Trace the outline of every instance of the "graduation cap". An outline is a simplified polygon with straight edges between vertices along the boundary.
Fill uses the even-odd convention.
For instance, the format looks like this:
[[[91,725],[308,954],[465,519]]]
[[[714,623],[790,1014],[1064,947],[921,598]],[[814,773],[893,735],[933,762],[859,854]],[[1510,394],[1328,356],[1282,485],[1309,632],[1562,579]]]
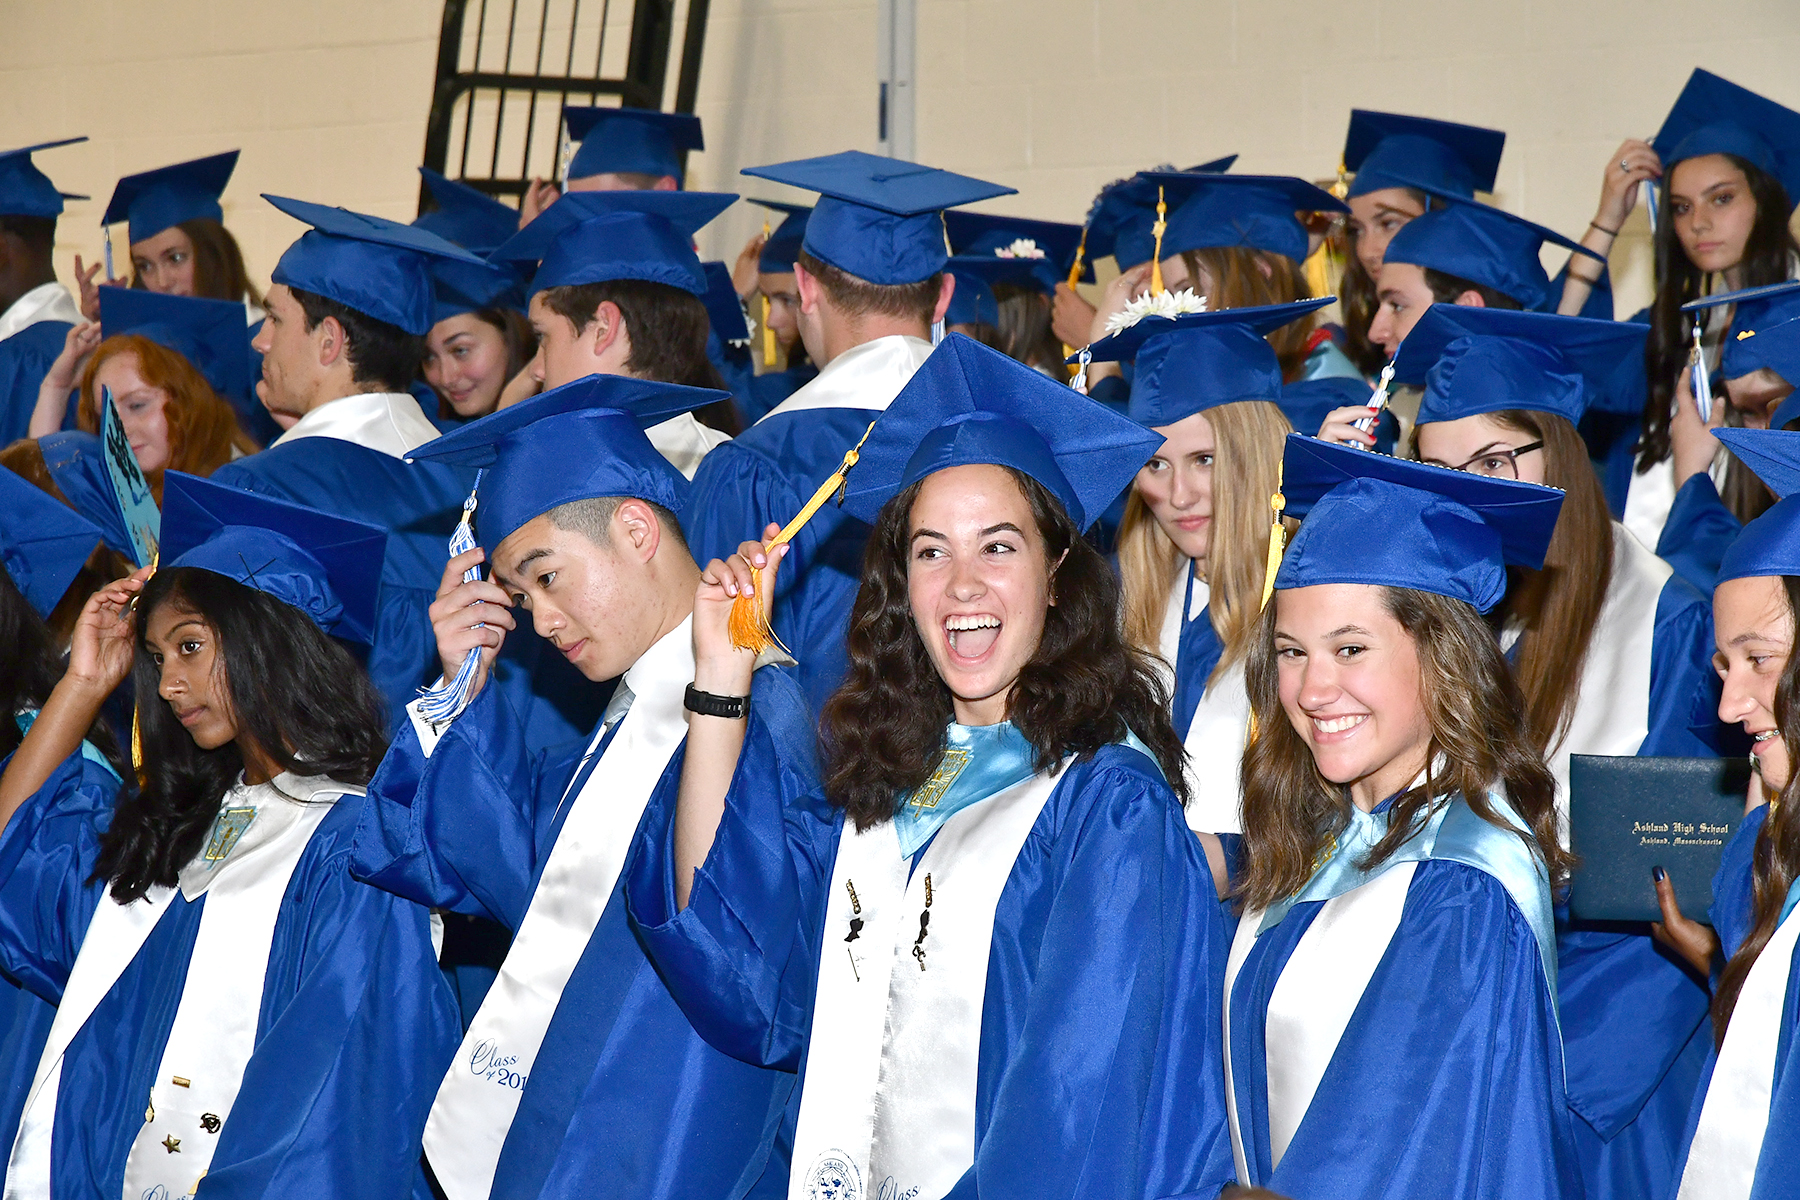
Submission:
[[[1337,408],[1368,404],[1374,390],[1362,377],[1326,376],[1312,379],[1304,379],[1285,384],[1277,402],[1295,430],[1310,433],[1317,431],[1322,426],[1325,416]],[[1384,409],[1375,430],[1379,445],[1392,446],[1392,433],[1397,431],[1397,424],[1390,411]]]
[[[959,334],[951,334],[933,351],[875,424],[848,479],[844,506],[860,519],[873,523],[882,506],[906,488],[935,472],[960,465],[991,464],[1017,469],[1042,484],[1062,503],[1075,525],[1084,529],[1099,517],[1161,446],[1164,439],[1035,370]]]
[[[526,311],[524,285],[517,272],[497,264],[474,264],[448,260],[437,260],[431,267],[433,297],[433,324],[467,313],[496,309],[508,309],[522,313]]]
[[[1696,67],[1651,144],[1662,161],[1666,176],[1679,161],[1710,154],[1727,154],[1748,162],[1781,181],[1791,208],[1800,201],[1800,114],[1705,70]]]
[[[1307,258],[1308,232],[1295,216],[1298,211],[1348,212],[1343,202],[1310,182],[1295,177],[1165,172],[1148,172],[1138,175],[1131,188],[1140,201],[1154,205],[1160,192],[1168,209],[1167,226],[1160,245],[1162,259],[1184,251],[1221,247],[1244,247],[1282,255],[1298,263]]]
[[[539,262],[527,295],[552,287],[633,279],[669,285],[702,297],[707,285],[693,246],[693,234],[737,200],[736,194],[647,190],[567,193],[490,255],[491,262]]]
[[[127,334],[140,335],[185,357],[221,398],[249,396],[252,385],[250,351],[245,329],[244,306],[239,302],[157,293],[146,289],[104,285],[98,289],[103,337]]]
[[[165,473],[160,551],[163,568],[190,567],[211,571],[300,609],[330,636],[363,644],[371,643],[388,533],[380,527],[171,470]]]
[[[1649,326],[1642,324],[1440,303],[1431,305],[1403,341],[1394,361],[1394,378],[1401,383],[1425,385],[1416,425],[1508,410],[1543,411],[1577,423],[1592,398],[1598,395],[1630,355],[1641,354]]]
[[[1727,380],[1740,378],[1766,367],[1791,384],[1800,384],[1800,281],[1790,281],[1706,296],[1681,306],[1683,312],[1691,313],[1725,304],[1736,304],[1730,331],[1724,343],[1720,366]],[[1781,423],[1771,421],[1772,427],[1779,428]]]
[[[324,296],[366,315],[416,335],[426,334],[432,325],[432,292],[429,268],[434,260],[446,259],[470,263],[482,262],[478,257],[429,231],[375,216],[264,193],[262,197],[284,213],[312,226],[284,252],[271,276],[273,282]]]
[[[1507,564],[1539,569],[1565,495],[1557,489],[1400,459],[1299,434],[1289,434],[1284,448],[1282,486],[1287,515],[1305,518],[1284,555],[1273,585],[1277,590],[1341,583],[1399,587],[1449,596],[1487,613],[1505,596]]]
[[[1605,258],[1555,231],[1501,209],[1432,189],[1419,189],[1448,202],[1445,207],[1428,211],[1408,222],[1390,241],[1385,261],[1409,263],[1489,287],[1532,310],[1554,309],[1551,283],[1539,257],[1542,246],[1548,242],[1604,263]]]
[[[1493,192],[1506,137],[1503,131],[1416,116],[1352,109],[1343,155],[1345,169],[1356,173],[1347,194],[1353,198],[1379,189],[1399,187],[1444,192],[1469,200],[1478,192]]]
[[[571,140],[580,144],[565,173],[571,180],[607,173],[630,173],[681,178],[683,152],[704,150],[701,120],[696,115],[626,107],[567,107],[563,111]]]
[[[1780,498],[1775,505],[1747,524],[1723,555],[1716,582],[1752,576],[1800,575],[1800,433],[1771,429],[1724,428],[1713,431],[1726,447]]]
[[[689,483],[648,440],[642,431],[680,414],[726,398],[729,393],[614,375],[592,375],[544,392],[538,396],[477,419],[408,453],[407,461],[430,461],[489,470],[480,487],[477,522],[482,544],[491,551],[525,523],[563,504],[600,497],[627,496],[648,501],[680,514],[688,496]]]
[[[702,299],[707,311],[711,331],[725,342],[746,342],[751,336],[746,316],[729,268],[725,263],[716,261],[701,264],[708,287]]]
[[[771,232],[760,253],[758,264],[759,272],[767,274],[790,274],[802,248],[807,222],[812,210],[812,206],[758,199],[751,201],[764,208],[783,214],[782,220]]]
[[[411,224],[480,255],[489,254],[519,230],[519,211],[465,183],[451,179],[430,168],[422,166],[418,169],[436,205],[433,210],[420,214]]]
[[[890,286],[921,282],[942,271],[948,256],[942,210],[1015,193],[1014,189],[912,162],[853,151],[745,169],[741,173],[820,193],[821,197],[807,222],[802,247],[813,256],[871,284]]]
[[[0,152],[0,214],[24,217],[55,217],[63,211],[65,199],[87,200],[89,196],[59,191],[50,180],[32,161],[32,155],[37,152],[88,141],[85,135]]]
[[[76,430],[54,432],[37,439],[40,452],[54,484],[75,511],[98,528],[102,539],[110,549],[128,559],[134,559],[136,551],[122,515],[117,494],[106,470],[104,444],[97,434]]]
[[[986,263],[992,260],[953,256],[947,260],[946,269],[955,277],[956,283],[944,320],[948,326],[982,323],[996,327],[999,321],[998,302],[992,290],[990,279],[983,270]]]
[[[222,220],[223,214],[220,200],[238,162],[240,151],[233,150],[120,178],[100,222],[104,226],[127,221],[129,242],[138,243],[172,227],[194,219]]]
[[[1149,316],[1089,347],[1090,361],[1136,361],[1127,416],[1146,427],[1160,428],[1220,405],[1247,400],[1281,401],[1283,390],[1281,367],[1265,336],[1333,302],[1333,296],[1286,304],[1235,308],[1188,314],[1173,318]]]
[[[944,212],[945,229],[958,257],[987,256],[1031,265],[1030,279],[1044,293],[1053,293],[1057,283],[1066,279],[1082,237],[1083,225],[1012,217],[961,210]],[[1093,282],[1091,263],[1084,261],[1081,281]]]
[[[8,469],[0,468],[0,506],[7,514],[7,520],[0,524],[0,562],[10,579],[40,616],[48,617],[103,536],[100,528],[48,493]]]

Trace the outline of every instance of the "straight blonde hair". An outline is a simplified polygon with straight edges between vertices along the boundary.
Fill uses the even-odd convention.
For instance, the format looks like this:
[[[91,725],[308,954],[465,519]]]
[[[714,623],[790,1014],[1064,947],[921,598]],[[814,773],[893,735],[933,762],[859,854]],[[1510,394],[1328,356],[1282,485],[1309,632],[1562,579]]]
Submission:
[[[1210,588],[1208,616],[1224,648],[1207,686],[1244,657],[1256,634],[1266,567],[1271,496],[1277,491],[1284,439],[1293,429],[1279,407],[1270,401],[1248,400],[1224,404],[1202,412],[1215,437],[1210,548],[1203,569]],[[1153,654],[1160,653],[1160,634],[1173,586],[1186,559],[1155,519],[1134,482],[1118,534],[1118,556],[1124,594],[1125,637],[1130,645]]]

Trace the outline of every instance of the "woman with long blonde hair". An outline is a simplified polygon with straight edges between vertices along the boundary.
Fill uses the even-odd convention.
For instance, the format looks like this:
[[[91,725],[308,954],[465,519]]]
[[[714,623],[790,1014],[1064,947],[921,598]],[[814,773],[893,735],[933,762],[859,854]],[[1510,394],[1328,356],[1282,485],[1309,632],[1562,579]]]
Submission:
[[[1187,750],[1188,822],[1199,832],[1239,832],[1237,769],[1249,715],[1243,665],[1258,622],[1270,530],[1270,498],[1278,489],[1281,446],[1291,428],[1280,407],[1282,374],[1271,339],[1328,301],[1317,301],[1144,319],[1091,348],[1096,361],[1135,358],[1137,369],[1127,415],[1167,440],[1138,474],[1128,497],[1117,543],[1127,643],[1159,656],[1172,674],[1173,720]]]

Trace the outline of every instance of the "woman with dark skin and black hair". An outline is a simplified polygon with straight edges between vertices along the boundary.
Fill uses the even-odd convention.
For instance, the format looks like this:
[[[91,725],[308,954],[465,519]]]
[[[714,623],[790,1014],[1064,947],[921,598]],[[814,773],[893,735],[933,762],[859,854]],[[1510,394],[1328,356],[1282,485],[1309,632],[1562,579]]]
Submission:
[[[45,1046],[9,1061],[0,1128],[14,1128],[7,1191],[60,1197],[104,1193],[188,1195],[203,1174],[210,1189],[251,1196],[393,1197],[423,1188],[416,1155],[428,1101],[456,1043],[460,1025],[436,962],[427,910],[352,880],[348,863],[363,787],[384,754],[380,697],[348,651],[328,634],[365,639],[374,578],[328,547],[350,545],[380,564],[381,532],[170,472],[161,545],[170,562],[149,579],[143,570],[94,594],[79,619],[69,665],[0,780],[0,966],[60,1012]],[[135,675],[142,765],[105,822],[72,779],[71,750],[126,673]],[[205,514],[223,511],[237,524],[223,527]]]
[[[768,736],[757,721],[694,713],[674,821],[626,867],[633,918],[683,1010],[709,1040],[735,1055],[801,1072],[781,1126],[799,1191],[864,1182],[866,1194],[982,1197],[1214,1195],[1228,1179],[1216,1002],[1224,929],[1200,843],[1183,824],[1181,754],[1157,674],[1120,636],[1118,581],[1079,529],[1125,485],[1160,440],[1007,357],[953,334],[930,357],[880,420],[850,477],[846,503],[874,525],[849,633],[850,672],[823,712],[824,791],[783,812],[763,781],[736,776],[740,749]],[[747,693],[754,654],[731,646],[730,610],[768,592],[780,552],[753,541],[704,570],[695,613],[696,690],[718,697]]]

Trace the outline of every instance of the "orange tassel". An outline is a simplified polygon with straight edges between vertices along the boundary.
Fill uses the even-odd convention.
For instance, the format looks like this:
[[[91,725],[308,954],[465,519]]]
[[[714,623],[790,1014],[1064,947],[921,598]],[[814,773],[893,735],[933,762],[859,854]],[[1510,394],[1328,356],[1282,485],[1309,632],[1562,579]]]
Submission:
[[[728,635],[734,648],[760,653],[774,646],[791,656],[791,652],[774,633],[769,622],[764,591],[759,588],[754,595],[741,594],[735,598],[728,620]],[[872,421],[861,440],[846,453],[839,469],[820,486],[799,513],[772,539],[763,545],[766,552],[789,542],[836,492],[840,505],[848,473],[858,462],[860,449],[876,425]]]
[[[1165,290],[1160,264],[1163,238],[1166,230],[1166,214],[1167,210],[1163,186],[1159,185],[1159,194],[1156,208],[1157,218],[1153,226],[1154,244],[1151,279],[1151,295],[1160,296]]]

